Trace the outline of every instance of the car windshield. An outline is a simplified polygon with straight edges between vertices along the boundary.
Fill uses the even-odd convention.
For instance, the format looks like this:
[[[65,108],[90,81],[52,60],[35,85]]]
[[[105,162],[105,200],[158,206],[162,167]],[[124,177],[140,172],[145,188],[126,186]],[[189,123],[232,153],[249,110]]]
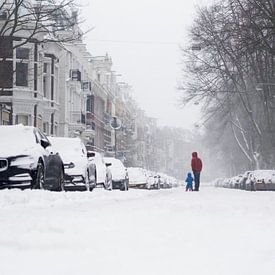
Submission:
[[[51,143],[55,148],[62,156],[75,155],[85,155],[85,152],[83,147],[82,149],[81,143],[79,139],[71,138],[53,138],[49,137],[49,139]]]
[[[112,170],[113,168],[124,169],[124,167],[121,161],[116,159],[106,158],[105,161],[105,163],[109,163],[113,164],[111,166]]]

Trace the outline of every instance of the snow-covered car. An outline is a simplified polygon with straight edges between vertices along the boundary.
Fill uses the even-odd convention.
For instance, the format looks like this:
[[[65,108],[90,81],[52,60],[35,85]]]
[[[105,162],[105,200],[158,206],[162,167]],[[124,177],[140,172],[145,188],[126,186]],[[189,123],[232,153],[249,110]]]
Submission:
[[[17,125],[11,126],[0,126],[0,187],[3,188],[7,187],[10,188],[15,187],[24,189],[25,188],[46,189],[60,191],[64,189],[64,170],[63,163],[59,154],[55,151],[47,137],[37,128],[29,126]]]
[[[160,189],[160,176],[158,175],[150,175],[147,180],[147,188],[150,189]]]
[[[217,178],[213,181],[213,185],[216,187],[221,187],[224,179],[222,178]]]
[[[270,172],[265,178],[265,182],[267,190],[270,190],[275,191],[275,170],[269,170]]]
[[[230,180],[230,178],[225,178],[222,183],[222,187],[227,188],[229,188]]]
[[[111,157],[107,157],[105,158],[104,159],[105,163],[107,164],[111,172],[112,176],[112,189],[119,189],[122,191],[127,191],[129,187],[129,181],[128,172],[121,160]]]
[[[160,180],[160,188],[164,189],[171,188],[171,186],[168,178],[166,174],[160,173],[159,172]]]
[[[112,189],[112,181],[110,180],[110,176],[103,157],[102,154],[97,152],[88,150],[87,154],[89,162],[90,162],[95,165],[95,180],[96,186],[103,186],[105,189],[110,190]]]
[[[58,137],[48,137],[54,149],[59,152],[60,155],[64,164],[65,175],[64,179],[65,189],[68,190],[82,189],[92,191],[95,186],[95,164],[88,161],[87,152],[85,146],[82,141],[78,138]]]
[[[230,179],[230,188],[232,188],[239,189],[240,187],[241,182],[243,175],[239,175],[237,176],[236,176]]]
[[[250,173],[246,182],[246,190],[254,191],[261,190],[275,190],[275,170],[255,170]]]
[[[242,176],[241,180],[240,181],[240,189],[245,190],[246,188],[246,183],[250,174],[251,174],[251,171],[246,171]]]
[[[144,169],[137,167],[130,167],[126,170],[128,170],[129,180],[129,187],[134,188],[148,188],[147,186],[148,182],[148,178]]]

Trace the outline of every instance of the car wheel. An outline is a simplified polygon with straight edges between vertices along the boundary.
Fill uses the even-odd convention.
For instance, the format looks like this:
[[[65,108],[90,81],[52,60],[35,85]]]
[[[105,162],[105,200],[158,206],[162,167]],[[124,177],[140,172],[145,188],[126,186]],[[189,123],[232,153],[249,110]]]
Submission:
[[[42,163],[40,162],[39,161],[37,168],[36,179],[35,177],[33,188],[36,189],[44,189],[45,187],[44,188],[45,182],[45,178],[44,167]]]
[[[94,178],[95,182],[94,181],[95,188],[97,185],[97,173],[95,171],[95,180]]]
[[[61,170],[59,178],[59,182],[58,191],[65,191],[65,187],[64,174],[63,170]]]
[[[125,179],[122,183],[122,185],[120,190],[123,191],[127,191],[128,189],[127,179],[126,181]]]
[[[85,183],[87,192],[88,191],[90,191],[90,180],[89,171],[87,170],[85,177]]]
[[[104,188],[107,190],[111,191],[113,189],[112,186],[112,181],[107,182],[109,181],[108,180],[107,176],[106,176],[104,184]]]

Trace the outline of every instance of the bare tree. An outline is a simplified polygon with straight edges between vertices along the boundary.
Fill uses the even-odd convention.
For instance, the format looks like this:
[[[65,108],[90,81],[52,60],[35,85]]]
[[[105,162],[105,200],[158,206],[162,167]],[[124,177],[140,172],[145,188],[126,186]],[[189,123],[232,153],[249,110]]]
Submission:
[[[29,43],[64,42],[70,42],[82,39],[83,33],[79,27],[79,22],[77,14],[77,7],[75,4],[74,0],[45,0],[41,1],[37,0],[0,0],[0,69],[1,75],[5,75],[9,66],[5,59],[12,58],[14,49],[19,48]],[[1,85],[2,87],[6,85]]]
[[[187,80],[182,86],[184,101],[201,101],[205,103],[205,116],[208,123],[215,121],[217,117],[225,123],[220,123],[221,128],[225,126],[230,129],[236,144],[248,163],[247,167],[256,168],[270,166],[269,160],[272,156],[269,149],[273,147],[274,133],[274,77],[274,17],[269,16],[274,13],[274,1],[241,0],[229,0],[216,3],[208,8],[200,8],[190,33],[190,43],[200,52],[193,52],[188,49],[183,49],[184,58],[187,62],[185,68]],[[262,84],[262,90],[259,89],[259,84]],[[220,143],[221,148],[226,144]]]

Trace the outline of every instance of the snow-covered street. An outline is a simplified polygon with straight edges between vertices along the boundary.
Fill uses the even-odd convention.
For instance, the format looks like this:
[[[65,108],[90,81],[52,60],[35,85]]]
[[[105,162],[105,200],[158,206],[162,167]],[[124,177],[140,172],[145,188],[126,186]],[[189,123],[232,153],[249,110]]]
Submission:
[[[0,275],[12,274],[67,275],[85,274],[105,275],[180,275],[184,274],[193,275],[269,275],[274,274],[275,266],[275,192],[250,192],[228,189],[218,189],[211,187],[202,187],[201,192],[185,192],[183,187],[166,190],[132,190],[128,192],[97,190],[90,192],[62,192],[5,190],[0,191]]]

